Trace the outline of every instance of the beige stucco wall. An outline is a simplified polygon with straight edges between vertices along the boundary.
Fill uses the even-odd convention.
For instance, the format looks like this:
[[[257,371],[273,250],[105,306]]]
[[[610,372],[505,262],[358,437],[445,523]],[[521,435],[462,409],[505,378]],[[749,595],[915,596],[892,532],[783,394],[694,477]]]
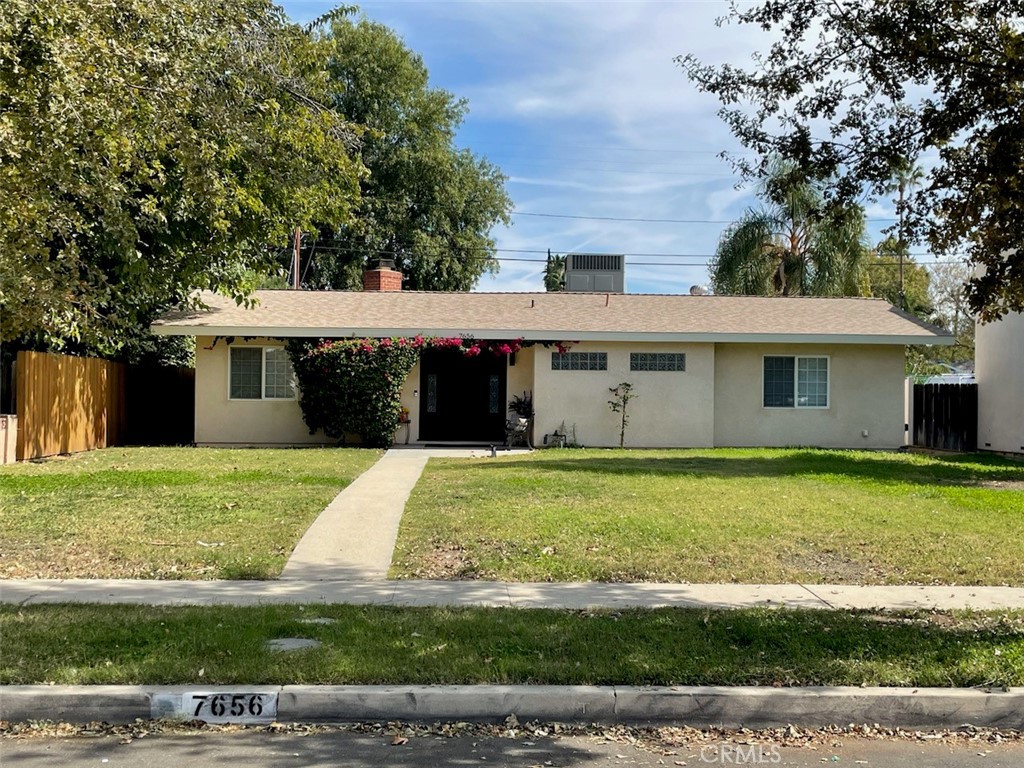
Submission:
[[[892,345],[789,345],[717,344],[715,353],[714,442],[715,446],[814,446],[840,448],[895,449],[904,443],[904,347]],[[764,355],[805,355],[829,357],[829,407],[824,409],[763,408],[763,360]]]
[[[337,442],[320,432],[311,436],[303,420],[297,400],[230,400],[228,396],[229,368],[228,345],[222,338],[214,345],[213,337],[197,338],[196,374],[195,441],[201,445],[308,445],[331,444]],[[408,428],[401,426],[396,432],[396,442],[406,443],[408,429],[408,442],[419,442],[420,400],[420,367],[417,363],[403,385],[401,403],[409,410],[410,422]],[[514,395],[533,390],[533,349],[525,349],[517,354],[516,365],[508,369],[508,400]],[[255,339],[234,341],[233,346],[283,346],[280,340]]]
[[[587,342],[571,346],[574,352],[607,352],[608,371],[551,371],[551,355],[554,349],[534,347],[534,395],[536,415],[535,440],[540,443],[544,434],[554,432],[564,422],[569,431],[575,423],[577,440],[583,445],[597,447],[618,447],[620,417],[609,409],[610,389],[622,382],[631,382],[636,397],[628,405],[629,423],[626,434],[626,447],[712,446],[714,431],[714,344]],[[630,352],[681,352],[686,354],[686,370],[682,372],[634,372],[629,369]]]
[[[578,442],[590,447],[618,446],[620,418],[608,408],[609,388],[627,380],[633,384],[636,397],[629,405],[630,422],[626,436],[627,447],[676,447],[816,445],[830,447],[895,448],[903,443],[903,415],[904,349],[897,346],[839,346],[670,343],[585,342],[572,346],[573,351],[605,351],[608,355],[608,371],[551,371],[551,349],[538,346],[521,351],[508,371],[508,399],[527,390],[533,392],[536,415],[533,440],[539,444],[545,434],[575,423]],[[334,443],[321,433],[309,435],[296,400],[228,400],[228,344],[202,336],[197,340],[195,442],[210,445],[302,445]],[[830,406],[827,410],[762,408],[762,357],[766,354],[826,355],[830,357]],[[1018,353],[1015,386],[1009,374],[1007,392],[1018,395],[1015,404],[980,390],[981,400],[997,412],[992,428],[1012,439],[1020,439],[1021,420],[1004,419],[1005,413],[1021,414],[1022,353]],[[687,355],[685,372],[630,372],[629,353],[644,352],[683,352]],[[402,403],[410,411],[409,441],[419,441],[420,370],[417,364],[403,386]],[[235,345],[281,346],[280,340],[252,339]],[[1003,349],[1014,340],[1010,329],[1002,342],[996,336],[993,349]],[[989,441],[993,450],[1016,450],[999,442]],[[979,383],[986,366],[979,352]],[[405,441],[405,428],[399,428],[397,440]],[[1017,333],[1015,341],[1019,346],[1023,334]]]
[[[311,436],[303,420],[297,400],[230,400],[228,396],[229,374],[229,346],[223,338],[215,343],[213,337],[198,337],[196,353],[196,371],[195,442],[202,445],[299,445],[332,444],[336,442],[319,432]],[[233,346],[284,346],[280,340],[253,339],[233,341]]]
[[[531,393],[534,388],[534,372],[537,347],[528,347],[515,354],[515,365],[509,365],[507,369],[507,398],[510,402],[514,395],[522,396],[524,392]]]
[[[995,322],[977,325],[975,340],[975,371],[978,388],[978,449],[1006,452],[1024,453],[1024,314],[1012,313]]]
[[[421,371],[418,361],[404,382],[401,397],[401,405],[409,410],[410,423],[407,428],[400,426],[396,432],[396,441],[403,443],[407,442],[412,443],[419,441],[420,408],[420,394],[419,390]]]

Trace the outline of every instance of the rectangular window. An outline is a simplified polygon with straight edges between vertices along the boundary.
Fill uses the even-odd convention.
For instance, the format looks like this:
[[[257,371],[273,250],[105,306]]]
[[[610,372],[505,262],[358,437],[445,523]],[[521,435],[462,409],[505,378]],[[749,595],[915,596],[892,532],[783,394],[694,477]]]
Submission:
[[[230,398],[235,399],[261,399],[261,387],[262,348],[256,347],[231,347],[229,351],[230,357]]]
[[[828,406],[828,359],[821,357],[815,358],[797,358],[797,407],[823,408]]]
[[[294,373],[288,353],[281,347],[229,347],[229,380],[229,399],[295,399]]]
[[[295,397],[294,382],[294,374],[288,352],[282,348],[264,348],[264,397],[270,399],[291,399]]]
[[[551,364],[551,370],[587,370],[602,371],[607,370],[607,352],[572,352],[560,353],[552,353]]]
[[[686,357],[684,353],[630,353],[630,371],[672,371],[681,372],[685,371],[685,361]]]
[[[764,356],[763,361],[763,406],[767,408],[829,408],[828,387],[828,373],[829,361],[828,357]]]

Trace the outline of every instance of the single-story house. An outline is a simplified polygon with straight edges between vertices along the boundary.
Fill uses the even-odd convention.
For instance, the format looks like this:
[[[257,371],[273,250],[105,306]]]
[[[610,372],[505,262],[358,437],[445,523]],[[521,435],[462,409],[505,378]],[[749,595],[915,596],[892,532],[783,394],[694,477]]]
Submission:
[[[283,340],[292,337],[468,336],[480,340],[523,340],[526,346],[514,355],[468,357],[450,350],[427,350],[404,384],[402,402],[411,417],[401,441],[499,443],[504,440],[507,402],[514,395],[531,392],[535,409],[534,442],[560,430],[574,431],[578,442],[588,446],[618,446],[620,417],[609,408],[609,389],[624,381],[633,385],[626,445],[633,447],[801,446],[892,449],[904,444],[905,345],[952,343],[950,335],[874,298],[783,298],[578,292],[530,293],[454,293],[401,291],[401,276],[385,267],[367,272],[364,291],[257,291],[254,309],[211,294],[203,298],[209,309],[168,313],[152,326],[155,334],[196,336],[195,441],[204,445],[296,445],[332,442],[322,434],[310,435],[302,418]]]
[[[979,449],[1010,453],[1024,454],[1024,314],[1011,312],[997,321],[977,324],[975,335],[975,376],[978,388],[978,427],[977,444]]]

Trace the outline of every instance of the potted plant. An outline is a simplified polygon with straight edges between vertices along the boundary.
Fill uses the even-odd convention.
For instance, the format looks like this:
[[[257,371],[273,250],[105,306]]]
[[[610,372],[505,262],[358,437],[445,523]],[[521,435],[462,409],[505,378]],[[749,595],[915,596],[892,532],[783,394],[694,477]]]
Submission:
[[[513,395],[513,399],[508,403],[508,411],[515,413],[519,418],[533,419],[534,413],[532,395],[529,391],[524,391],[522,396],[517,395]]]

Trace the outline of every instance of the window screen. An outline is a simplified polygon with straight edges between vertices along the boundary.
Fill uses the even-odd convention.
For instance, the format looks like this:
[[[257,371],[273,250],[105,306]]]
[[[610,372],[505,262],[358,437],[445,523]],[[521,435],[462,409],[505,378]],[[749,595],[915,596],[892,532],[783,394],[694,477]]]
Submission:
[[[794,407],[794,368],[795,362],[793,357],[766,356],[764,360],[763,379],[763,407]]]

